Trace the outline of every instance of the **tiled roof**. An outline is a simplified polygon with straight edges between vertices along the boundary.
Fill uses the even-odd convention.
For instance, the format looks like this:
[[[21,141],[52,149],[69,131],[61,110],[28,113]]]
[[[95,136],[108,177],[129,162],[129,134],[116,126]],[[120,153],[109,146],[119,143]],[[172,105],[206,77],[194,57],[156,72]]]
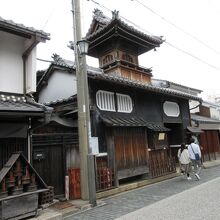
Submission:
[[[149,91],[172,96],[185,98],[188,99],[196,100],[201,102],[203,100],[199,97],[195,96],[188,93],[179,91],[175,89],[167,88],[162,87],[164,86],[157,86],[144,83],[139,81],[135,81],[124,77],[122,77],[117,74],[111,73],[113,74],[104,74],[102,69],[94,67],[88,66],[87,67],[88,73],[88,77],[91,79],[97,80],[101,80],[128,86],[143,89]],[[75,68],[74,62],[65,60],[61,58],[60,58],[56,60],[55,59],[52,65],[57,65],[62,67],[72,69],[74,72]],[[42,82],[46,76],[46,73],[41,79]]]
[[[161,124],[152,122],[148,122],[145,120],[141,118],[136,116],[132,116],[128,118],[123,117],[105,116],[101,116],[102,121],[108,126],[117,127],[129,127],[133,126],[134,127],[146,127],[151,130],[156,131],[170,131],[170,129],[165,127]]]
[[[202,124],[220,124],[220,120],[215,119],[206,117],[204,116],[197,115],[195,114],[191,114],[191,120]]]
[[[53,64],[69,68],[75,68],[75,62],[68,60],[64,59],[57,54],[53,54],[52,59],[53,57],[54,62],[53,60]]]
[[[98,74],[90,73],[89,71],[89,77],[93,79],[107,81],[109,81],[123,85],[127,85],[133,87],[143,89],[149,91],[158,93],[163,94],[190,99],[199,101],[203,100],[200,97],[194,96],[187,93],[182,92],[177,90],[155,86],[138,81],[131,80],[120,76],[116,74]]]
[[[103,14],[103,12],[98,9],[95,9],[93,13],[94,13],[93,18],[97,21],[103,24],[108,24],[109,23],[111,19]]]
[[[1,93],[0,96],[0,115],[8,113],[15,113],[31,115],[39,115],[44,114],[44,112],[46,109],[46,107],[37,103],[33,101],[27,100],[28,99],[23,96],[19,95],[9,95]]]
[[[27,27],[22,24],[20,24],[16,23],[11,20],[7,20],[2,18],[1,16],[0,19],[0,27],[4,27],[6,29],[12,30],[23,33],[30,35],[34,35],[34,36],[36,35],[41,37],[42,38],[49,40],[50,38],[50,34],[45,32],[41,30],[38,30],[32,27]]]
[[[197,133],[201,133],[204,131],[202,130],[198,127],[187,126],[187,130],[191,132],[192,133],[199,134]]]
[[[93,15],[93,19],[91,24],[87,33],[87,35],[90,35],[92,33],[94,26],[97,22],[102,25],[105,25],[109,23],[111,19],[104,15],[103,12],[98,9],[95,9],[93,13],[94,13]]]
[[[89,40],[93,38],[95,38],[96,35],[100,33],[104,33],[108,27],[116,22],[118,22],[120,25],[128,30],[129,30],[140,36],[149,40],[152,42],[156,43],[155,44],[154,46],[158,46],[164,42],[164,41],[161,37],[150,35],[148,35],[138,30],[124,22],[123,20],[119,18],[118,13],[117,11],[115,17],[113,12],[113,18],[111,19],[107,17],[99,10],[95,10],[94,12],[93,21],[86,36],[87,39]],[[94,23],[94,21],[100,22],[103,26],[93,33],[91,33],[92,26]]]
[[[109,26],[114,24],[117,23],[121,25],[123,27],[146,39],[147,39],[155,44],[154,46],[158,46],[164,42],[164,39],[163,41],[162,37],[150,35],[145,34],[145,33],[138,30],[124,22],[123,20],[116,16],[112,19],[108,21],[105,22],[105,26],[104,24],[103,27],[101,27],[96,31],[93,33],[88,32],[87,37],[86,35],[87,40],[90,40],[95,38],[98,34],[105,33],[107,29]],[[91,30],[91,27],[90,28]]]
[[[76,95],[72,96],[71,96],[67,98],[56,100],[50,102],[44,103],[45,105],[49,106],[53,106],[54,105],[67,103],[73,101],[71,102],[76,101]]]
[[[166,87],[173,87],[175,86],[177,88],[184,89],[190,92],[192,91],[193,92],[200,93],[203,91],[195,88],[194,88],[183,85],[176,83],[166,80],[159,79],[153,78],[152,79],[153,83],[155,86]]]

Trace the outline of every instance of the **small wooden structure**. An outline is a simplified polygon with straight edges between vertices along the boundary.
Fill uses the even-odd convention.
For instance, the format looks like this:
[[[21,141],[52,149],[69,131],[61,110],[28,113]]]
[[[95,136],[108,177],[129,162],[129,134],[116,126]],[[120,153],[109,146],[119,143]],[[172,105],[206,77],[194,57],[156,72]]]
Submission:
[[[38,207],[38,193],[44,192],[48,190],[46,185],[41,178],[34,169],[28,162],[25,158],[22,153],[13,153],[11,157],[10,157],[8,161],[0,171],[0,218],[5,220],[10,219],[21,219],[36,215]]]

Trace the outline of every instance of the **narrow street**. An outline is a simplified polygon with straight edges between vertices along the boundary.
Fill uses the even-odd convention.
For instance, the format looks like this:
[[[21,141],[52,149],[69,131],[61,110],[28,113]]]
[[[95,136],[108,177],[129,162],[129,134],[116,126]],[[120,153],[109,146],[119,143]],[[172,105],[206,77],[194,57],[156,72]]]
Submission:
[[[147,219],[162,220],[166,219],[167,220],[199,220],[203,219],[214,220],[220,219],[219,204],[220,191],[219,191],[220,177],[213,180],[211,180],[205,183],[182,192],[153,204],[121,217],[116,220],[142,220]]]
[[[202,218],[198,213],[202,213],[201,210],[204,211],[203,215],[211,214],[207,209],[202,208],[207,202],[213,206],[210,200],[216,201],[219,197],[217,184],[218,186],[220,182],[219,175],[220,177],[220,167],[216,166],[208,169],[203,169],[201,175],[201,180],[197,181],[194,176],[190,182],[181,176],[168,180],[124,193],[114,197],[103,199],[105,205],[88,210],[80,213],[65,217],[62,219],[69,220],[94,220],[98,219],[103,220],[107,220],[119,218],[120,219],[184,219],[183,215],[184,216],[188,216],[185,219],[206,219],[208,218]],[[188,209],[197,203],[200,205],[199,199],[204,205],[201,204],[201,207],[197,212],[197,216],[193,216],[192,218],[187,218],[193,215],[192,213],[193,209]],[[216,215],[209,219],[220,219]],[[138,210],[135,214],[131,212]],[[123,216],[129,213],[131,214],[127,216]],[[168,217],[164,217],[166,213]],[[186,215],[183,213],[189,213]]]

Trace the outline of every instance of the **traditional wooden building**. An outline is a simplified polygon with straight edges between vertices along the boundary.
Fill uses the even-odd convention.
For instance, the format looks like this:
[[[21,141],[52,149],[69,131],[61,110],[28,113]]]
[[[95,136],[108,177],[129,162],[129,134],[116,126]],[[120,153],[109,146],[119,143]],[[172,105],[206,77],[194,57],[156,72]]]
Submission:
[[[0,17],[0,75],[1,79],[0,84],[0,170],[8,160],[12,153],[21,150],[30,163],[31,159],[31,130],[40,123],[39,120],[44,121],[50,114],[50,109],[35,102],[33,98],[32,93],[36,91],[36,48],[38,43],[43,42],[50,39],[48,34],[42,31],[19,24],[14,23],[10,20],[6,20]]]
[[[170,145],[178,145],[185,141],[186,137],[186,129],[190,124],[189,100],[201,101],[200,98],[191,94],[165,87],[152,83],[152,69],[139,66],[138,59],[139,55],[160,46],[163,42],[162,37],[150,36],[145,34],[128,25],[120,19],[117,12],[113,13],[113,19],[106,18],[99,10],[95,10],[92,23],[86,37],[90,42],[89,51],[89,55],[99,59],[99,68],[88,67],[89,100],[91,121],[91,129],[90,146],[94,154],[96,154],[97,185],[97,189],[107,188],[113,185],[118,186],[122,180],[132,177],[139,177],[143,176],[153,177],[165,175],[171,172],[175,172],[175,164],[172,153],[170,149]],[[54,114],[63,119],[70,118],[77,121],[76,90],[76,78],[74,64],[55,55],[55,59],[47,71],[41,76],[38,86],[38,97],[40,102],[54,107]],[[101,169],[106,171],[109,175],[100,177],[98,173]],[[55,85],[62,80],[66,92],[62,92],[64,87],[56,87]],[[103,183],[103,178],[107,178],[107,184]],[[72,109],[65,108],[67,103]],[[60,108],[60,114],[55,110]],[[67,89],[70,85],[71,81],[71,89]],[[57,93],[57,98],[53,96]]]
[[[96,113],[100,119],[93,123],[98,136],[102,142],[101,147],[107,152],[115,170],[118,180],[132,176],[147,173],[147,167],[151,166],[153,172],[152,166],[157,160],[161,161],[161,167],[168,171],[168,164],[171,164],[171,157],[169,149],[169,145],[176,145],[185,141],[185,128],[190,125],[189,100],[192,99],[199,101],[201,99],[196,96],[169,88],[159,86],[152,84],[152,74],[151,69],[140,67],[138,61],[138,56],[153,49],[160,46],[164,40],[160,37],[147,35],[136,30],[132,27],[128,25],[119,18],[118,12],[114,12],[112,19],[106,18],[100,11],[96,10],[92,23],[86,37],[90,42],[89,51],[89,55],[98,58],[100,67],[103,70],[104,74],[97,75],[91,83],[93,102],[96,106]],[[119,85],[114,87],[105,80],[107,79]],[[163,164],[163,160],[169,163]]]
[[[205,101],[202,102],[202,103],[191,115],[192,124],[197,128],[201,130],[202,132],[195,136],[195,137],[199,143],[202,149],[202,154],[204,162],[205,161],[215,160],[215,159],[219,158],[220,148],[219,129],[220,131],[220,112],[219,110],[220,106],[217,104],[211,102]]]

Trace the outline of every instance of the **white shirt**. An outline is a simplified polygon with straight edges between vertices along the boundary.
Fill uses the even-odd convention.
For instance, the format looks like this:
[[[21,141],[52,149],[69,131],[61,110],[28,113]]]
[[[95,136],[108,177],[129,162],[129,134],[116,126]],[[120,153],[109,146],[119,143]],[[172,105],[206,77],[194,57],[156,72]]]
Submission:
[[[201,151],[199,145],[194,143],[190,143],[192,144],[188,145],[188,150],[190,158],[190,159],[195,160],[195,153],[198,153],[201,159]]]
[[[188,164],[192,161],[190,159],[188,150],[186,149],[183,150],[181,154],[181,149],[179,149],[178,152],[178,157],[181,164]]]

